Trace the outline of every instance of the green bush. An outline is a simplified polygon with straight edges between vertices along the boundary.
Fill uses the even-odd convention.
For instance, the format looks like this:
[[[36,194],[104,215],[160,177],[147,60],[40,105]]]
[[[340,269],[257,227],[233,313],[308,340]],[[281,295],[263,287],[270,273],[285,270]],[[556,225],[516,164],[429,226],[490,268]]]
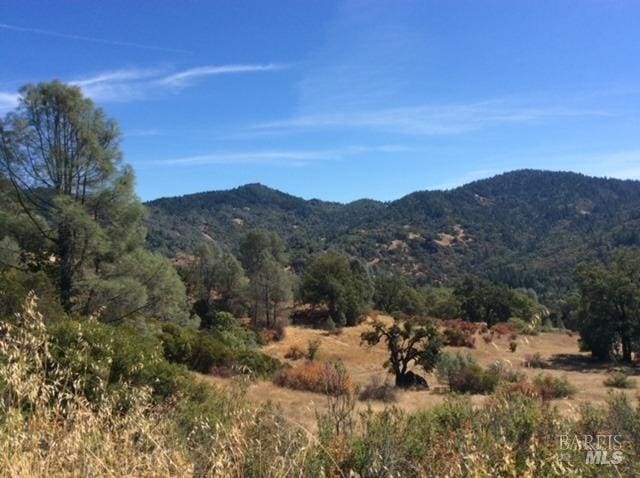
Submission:
[[[549,365],[546,360],[542,358],[542,355],[538,352],[525,356],[524,363],[525,367],[532,368],[545,368]]]
[[[376,376],[372,376],[369,384],[360,390],[358,398],[363,401],[379,401],[389,403],[397,401],[397,392],[395,387],[387,382],[383,382]]]
[[[201,321],[200,328],[215,334],[220,337],[225,344],[230,348],[236,350],[241,350],[249,348],[256,348],[259,340],[255,331],[250,330],[242,325],[237,318],[228,312],[218,311],[209,311]]]
[[[315,360],[316,357],[321,345],[321,343],[319,339],[311,339],[313,340],[309,340],[308,344],[307,359],[311,361]]]
[[[52,361],[60,367],[73,372],[82,388],[86,397],[92,402],[102,395],[101,388],[105,383],[107,387],[116,387],[126,382],[138,386],[145,385],[151,387],[155,398],[162,399],[173,394],[177,388],[177,380],[185,372],[180,367],[167,363],[163,358],[159,341],[154,337],[141,334],[134,329],[126,326],[112,326],[85,319],[79,320],[63,319],[49,323],[48,330],[50,336]]]
[[[575,386],[570,383],[566,377],[557,377],[547,374],[545,375],[541,374],[534,377],[534,384],[540,397],[546,400],[569,397],[575,394],[577,390]]]
[[[234,356],[232,352],[220,339],[209,333],[199,333],[196,337],[192,345],[191,354],[188,364],[189,368],[202,373],[210,373],[214,367],[229,366],[233,363]]]
[[[471,355],[464,356],[458,353],[454,355],[446,354],[442,354],[436,367],[436,372],[439,379],[448,384],[451,391],[462,393],[483,394],[494,392],[500,378],[496,372],[490,369],[485,371],[475,360]]]
[[[43,271],[35,272],[28,272],[17,270],[8,270],[0,273],[0,317],[5,318],[12,318],[16,313],[21,311],[26,297],[29,292],[33,291],[38,298],[38,309],[43,315],[46,321],[59,317],[63,317],[64,313],[59,301],[59,297],[55,287],[47,275]]]
[[[162,326],[162,331],[160,335],[160,339],[162,343],[165,358],[169,361],[184,364],[188,364],[191,359],[193,346],[196,338],[196,332],[177,325],[169,323]]]
[[[489,366],[488,370],[499,378],[499,380],[503,382],[514,383],[520,382],[526,379],[526,375],[522,372],[515,370],[510,366],[505,365],[505,363],[500,361],[496,361]]]
[[[246,351],[238,353],[237,362],[239,366],[247,369],[246,372],[258,377],[268,378],[272,377],[282,366],[281,362],[277,359],[260,352],[254,351]]]
[[[529,323],[522,319],[517,317],[513,317],[508,320],[509,324],[513,325],[514,329],[520,334],[529,335],[538,335],[539,331],[536,322]]]
[[[244,346],[230,347],[225,339],[225,334],[214,331],[201,330],[197,332],[174,324],[164,324],[160,335],[165,357],[169,361],[187,365],[191,369],[203,373],[210,373],[215,368],[227,369],[227,371],[235,367],[237,371],[246,372],[258,376],[271,376],[281,365],[278,360]]]
[[[635,387],[635,382],[631,379],[624,373],[619,371],[614,371],[603,382],[605,386],[615,388],[619,388],[626,389]]]

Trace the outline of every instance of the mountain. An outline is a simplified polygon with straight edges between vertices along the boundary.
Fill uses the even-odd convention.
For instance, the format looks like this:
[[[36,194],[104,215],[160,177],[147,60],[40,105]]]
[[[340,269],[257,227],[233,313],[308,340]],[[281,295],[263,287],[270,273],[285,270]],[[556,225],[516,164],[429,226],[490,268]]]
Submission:
[[[640,246],[640,182],[588,177],[577,173],[519,170],[478,181],[447,191],[420,191],[391,202],[361,200],[346,204],[302,199],[255,183],[226,191],[215,191],[155,200],[148,203],[149,246],[169,256],[189,249],[202,240],[212,240],[233,251],[241,236],[252,228],[263,228],[275,231],[288,243],[293,266],[299,270],[315,254],[330,248],[341,250],[366,262],[375,270],[387,270],[402,274],[420,283],[450,283],[462,274],[473,273],[516,287],[532,288],[544,296],[553,296],[570,286],[574,269],[579,262],[606,257],[613,248],[624,246]]]

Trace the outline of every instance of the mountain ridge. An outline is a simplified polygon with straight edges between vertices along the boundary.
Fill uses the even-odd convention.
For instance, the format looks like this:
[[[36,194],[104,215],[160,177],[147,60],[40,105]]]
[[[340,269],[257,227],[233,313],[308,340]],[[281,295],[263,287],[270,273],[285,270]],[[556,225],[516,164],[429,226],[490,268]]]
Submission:
[[[486,178],[476,179],[452,188],[423,189],[410,192],[403,195],[398,198],[389,200],[379,200],[368,197],[364,197],[345,202],[323,199],[315,197],[307,199],[302,197],[259,182],[246,183],[232,188],[201,191],[173,196],[163,196],[143,202],[148,205],[163,201],[211,194],[230,193],[244,191],[268,191],[277,193],[304,201],[309,202],[317,202],[347,206],[356,203],[365,201],[382,204],[387,204],[399,201],[405,198],[416,194],[440,192],[449,192],[471,187],[478,184],[492,181],[505,176],[516,175],[523,173],[536,173],[556,175],[568,175],[590,179],[626,183],[635,183],[640,184],[640,180],[632,179],[624,179],[602,176],[593,176],[577,172],[566,170],[560,170],[562,171],[527,168],[523,168],[500,173]]]
[[[224,191],[212,191],[146,202],[149,212],[149,244],[153,249],[170,256],[189,250],[201,240],[214,240],[222,247],[233,251],[242,235],[252,228],[270,229],[281,235],[289,247],[293,268],[301,271],[310,258],[328,249],[336,249],[370,264],[374,271],[390,271],[424,283],[450,284],[465,273],[480,275],[514,286],[531,288],[543,294],[570,288],[574,268],[580,261],[606,258],[613,248],[623,246],[640,246],[640,181],[590,177],[579,173],[525,169],[505,173],[450,189],[417,191],[388,202],[364,199],[343,203],[301,198],[255,183]]]

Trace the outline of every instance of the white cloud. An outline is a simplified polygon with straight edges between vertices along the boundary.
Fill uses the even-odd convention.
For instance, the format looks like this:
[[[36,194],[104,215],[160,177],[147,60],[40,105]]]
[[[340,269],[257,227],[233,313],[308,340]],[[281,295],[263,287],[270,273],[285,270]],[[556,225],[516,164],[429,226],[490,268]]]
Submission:
[[[419,136],[431,136],[459,134],[482,129],[490,126],[517,123],[535,122],[546,119],[571,116],[605,116],[605,112],[598,110],[564,108],[548,106],[522,106],[499,100],[493,100],[464,104],[434,105],[425,105],[357,111],[348,111],[329,114],[308,115],[256,125],[253,129],[258,132],[292,132],[325,129],[364,129]]]
[[[130,69],[122,69],[102,72],[94,76],[89,77],[72,81],[71,83],[83,87],[92,86],[97,84],[106,83],[120,82],[145,79],[156,76],[162,72],[156,69],[144,69],[132,68]]]
[[[113,102],[123,102],[135,100],[141,100],[170,88],[186,87],[192,84],[195,79],[212,76],[221,75],[256,73],[279,70],[287,66],[274,64],[232,64],[230,65],[209,65],[171,72],[166,69],[152,69],[130,68],[101,72],[92,76],[72,80],[70,83],[81,87],[84,93],[96,101]]]
[[[229,65],[212,65],[193,68],[189,69],[169,75],[159,80],[159,84],[175,87],[185,86],[191,83],[194,79],[202,77],[233,74],[252,73],[280,70],[285,69],[287,65],[269,64],[233,64]]]
[[[211,153],[164,160],[142,161],[135,164],[139,166],[149,165],[158,166],[197,166],[215,164],[261,164],[295,166],[300,166],[314,162],[331,161],[337,161],[347,158],[375,152],[384,153],[395,153],[412,150],[402,145],[381,145],[379,146],[348,146],[340,148],[311,150],[269,150],[247,151],[216,151]]]
[[[143,98],[151,91],[150,82],[159,75],[164,73],[164,70],[154,69],[149,69],[129,68],[102,72],[92,76],[70,81],[69,83],[78,86],[83,90],[84,94],[96,101],[115,102],[129,101]]]
[[[0,92],[0,113],[14,108],[18,105],[19,93],[4,92]]]

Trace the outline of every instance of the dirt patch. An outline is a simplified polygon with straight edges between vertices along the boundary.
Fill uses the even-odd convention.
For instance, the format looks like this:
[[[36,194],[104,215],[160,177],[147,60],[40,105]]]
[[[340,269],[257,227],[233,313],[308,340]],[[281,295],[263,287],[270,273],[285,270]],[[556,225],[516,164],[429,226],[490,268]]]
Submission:
[[[387,248],[388,251],[400,250],[404,252],[408,251],[409,248],[406,242],[399,240],[395,240],[391,241]]]

